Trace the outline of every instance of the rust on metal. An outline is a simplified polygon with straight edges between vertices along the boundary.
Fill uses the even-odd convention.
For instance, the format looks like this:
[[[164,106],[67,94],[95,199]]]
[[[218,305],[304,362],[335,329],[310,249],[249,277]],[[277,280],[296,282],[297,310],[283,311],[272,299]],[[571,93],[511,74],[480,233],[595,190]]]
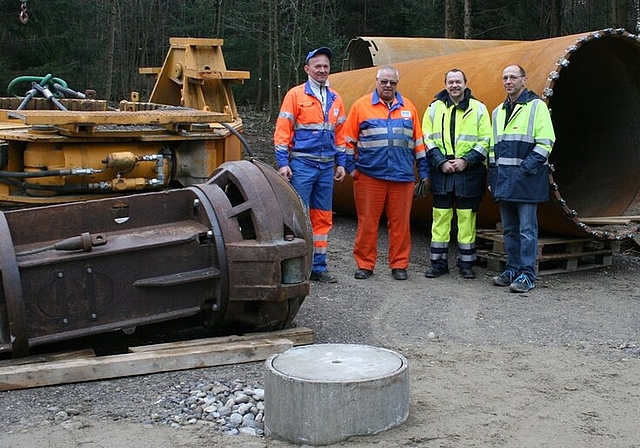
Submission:
[[[74,203],[0,212],[0,261],[3,287],[0,293],[0,352],[22,357],[35,347],[94,334],[133,329],[138,326],[199,315],[204,325],[212,330],[231,327],[237,332],[282,329],[290,324],[309,291],[312,247],[312,231],[302,202],[289,184],[272,168],[258,161],[238,161],[222,163],[208,182],[191,187]]]
[[[25,205],[63,203],[139,191],[153,191],[171,187],[186,187],[205,182],[216,168],[225,161],[240,160],[242,156],[241,142],[236,136],[243,131],[243,123],[238,114],[231,85],[241,83],[249,77],[249,72],[227,70],[222,53],[222,39],[172,38],[166,60],[162,68],[144,69],[141,73],[156,75],[155,85],[149,101],[141,102],[138,92],[132,92],[130,100],[120,101],[119,110],[110,109],[104,100],[62,98],[58,101],[66,110],[58,110],[45,98],[32,98],[24,103],[22,98],[0,98],[0,202]],[[133,163],[128,165],[110,163],[123,153],[132,154]]]
[[[346,50],[347,56],[342,62],[342,70],[344,71],[383,65],[462,52],[514,44],[523,41],[505,40],[480,40],[436,38],[416,38],[369,36],[357,36],[348,43]]]
[[[612,239],[633,237],[634,229],[615,231],[602,230],[581,221],[579,217],[620,216],[637,207],[640,190],[640,131],[638,110],[640,103],[640,38],[621,29],[607,29],[597,31],[536,41],[526,42],[395,63],[400,73],[399,91],[413,101],[421,115],[436,93],[442,89],[444,72],[454,67],[465,71],[472,93],[491,110],[504,101],[505,95],[500,77],[505,66],[517,63],[526,69],[529,88],[539,94],[549,105],[557,138],[550,160],[555,170],[550,177],[551,199],[539,207],[540,228],[552,233]],[[331,74],[331,85],[342,94],[347,110],[357,98],[374,90],[376,67]],[[355,209],[351,181],[336,184],[334,195],[334,209],[344,213],[353,213]],[[498,209],[487,194],[480,207],[478,221],[480,226],[493,227],[499,219]],[[413,219],[428,221],[431,217],[431,199],[426,198],[414,201]]]

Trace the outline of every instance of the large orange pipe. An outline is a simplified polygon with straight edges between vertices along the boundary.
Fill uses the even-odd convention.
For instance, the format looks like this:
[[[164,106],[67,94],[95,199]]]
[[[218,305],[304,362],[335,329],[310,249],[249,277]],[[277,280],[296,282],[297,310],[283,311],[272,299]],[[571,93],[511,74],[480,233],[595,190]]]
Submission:
[[[514,44],[522,41],[506,40],[479,40],[461,39],[427,38],[384,37],[378,36],[359,36],[352,39],[347,45],[346,52],[347,56],[342,62],[342,70],[344,71],[396,63],[406,61],[481,49]]]
[[[590,227],[581,221],[580,217],[616,216],[623,215],[636,205],[640,187],[640,39],[618,28],[599,31],[403,62],[395,64],[400,73],[399,91],[414,102],[421,116],[436,93],[442,89],[445,71],[455,67],[465,71],[471,91],[491,110],[503,101],[505,96],[500,77],[504,67],[510,64],[519,64],[527,70],[529,88],[544,98],[551,110],[557,139],[550,160],[556,171],[550,176],[551,199],[539,208],[540,229],[553,233],[572,235],[589,235],[601,238],[624,238],[634,236],[630,231],[608,231]],[[330,84],[342,95],[347,111],[356,99],[374,90],[377,67],[333,74]],[[355,211],[352,182],[348,180],[335,186],[334,211],[351,214]],[[499,221],[498,209],[487,194],[479,210],[479,226],[493,226]],[[412,215],[414,220],[431,221],[431,199],[414,200]]]

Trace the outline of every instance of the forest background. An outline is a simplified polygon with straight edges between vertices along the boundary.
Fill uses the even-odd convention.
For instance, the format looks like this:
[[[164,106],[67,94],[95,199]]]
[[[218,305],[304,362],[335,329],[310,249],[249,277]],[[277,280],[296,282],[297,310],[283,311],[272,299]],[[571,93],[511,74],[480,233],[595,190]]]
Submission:
[[[624,28],[634,34],[639,32],[639,0],[405,0],[401,1],[345,0],[0,0],[0,96],[6,95],[6,86],[17,76],[43,76],[49,74],[62,79],[74,90],[95,89],[99,98],[116,102],[129,97],[130,91],[139,91],[144,101],[152,89],[154,80],[139,74],[139,67],[161,67],[172,37],[224,38],[223,52],[228,70],[248,70],[252,77],[235,92],[237,102],[274,112],[288,88],[302,81],[306,76],[302,68],[305,54],[317,46],[330,46],[335,52],[332,71],[338,71],[349,41],[357,36],[431,37],[478,39],[533,40],[607,28]]]

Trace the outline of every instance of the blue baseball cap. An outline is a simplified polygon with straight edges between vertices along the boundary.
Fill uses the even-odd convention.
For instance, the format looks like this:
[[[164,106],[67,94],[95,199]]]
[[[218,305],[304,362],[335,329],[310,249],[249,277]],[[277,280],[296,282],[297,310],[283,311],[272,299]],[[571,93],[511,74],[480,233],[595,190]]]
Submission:
[[[330,60],[332,57],[333,53],[331,49],[327,47],[320,47],[318,48],[313,50],[309,52],[305,60],[305,65],[309,60],[315,56],[319,54],[323,54],[327,56]]]

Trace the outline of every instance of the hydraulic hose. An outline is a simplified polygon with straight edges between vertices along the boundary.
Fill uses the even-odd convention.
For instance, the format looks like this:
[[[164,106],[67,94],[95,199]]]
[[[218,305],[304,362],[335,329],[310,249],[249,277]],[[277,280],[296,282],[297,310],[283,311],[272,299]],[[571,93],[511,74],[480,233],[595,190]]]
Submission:
[[[51,177],[55,176],[78,175],[86,175],[99,173],[103,171],[90,168],[75,168],[73,169],[62,169],[41,171],[25,172],[4,171],[0,171],[0,178],[30,178]]]
[[[227,123],[221,122],[220,124],[223,126],[239,139],[243,146],[249,157],[253,158],[254,154],[248,142],[240,132],[239,132],[230,125]]]
[[[8,85],[7,91],[10,96],[21,96],[21,94],[16,91],[18,85],[23,83],[27,83],[29,85],[34,82],[41,86],[44,86],[48,84],[52,86],[58,84],[65,88],[68,88],[67,82],[60,78],[54,77],[50,74],[48,74],[43,77],[39,76],[22,76],[14,78]]]

